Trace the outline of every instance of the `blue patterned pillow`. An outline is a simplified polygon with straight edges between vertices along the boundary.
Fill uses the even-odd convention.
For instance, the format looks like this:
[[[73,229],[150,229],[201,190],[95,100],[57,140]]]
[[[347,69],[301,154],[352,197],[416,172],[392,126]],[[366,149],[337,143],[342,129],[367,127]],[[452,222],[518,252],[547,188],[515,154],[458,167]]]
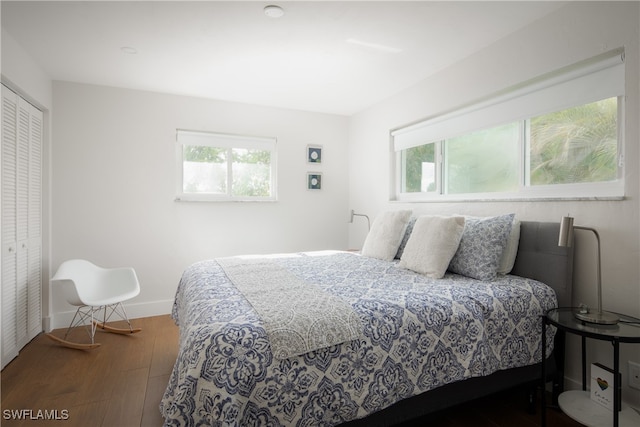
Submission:
[[[507,243],[515,214],[509,214],[500,216],[483,218],[466,218],[465,228],[457,251],[449,265],[449,271],[480,280],[491,280],[495,279],[500,260]]]
[[[396,260],[401,258],[407,243],[411,234],[417,218],[412,216],[407,224],[407,225],[404,236],[401,242],[397,252],[395,256]]]

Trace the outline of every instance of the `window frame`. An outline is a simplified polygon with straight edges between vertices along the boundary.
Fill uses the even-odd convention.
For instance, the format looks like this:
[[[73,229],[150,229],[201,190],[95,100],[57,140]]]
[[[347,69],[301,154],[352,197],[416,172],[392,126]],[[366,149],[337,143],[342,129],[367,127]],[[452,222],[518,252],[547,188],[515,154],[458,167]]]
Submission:
[[[403,202],[533,200],[624,200],[624,131],[625,127],[624,60],[624,51],[619,49],[516,86],[484,99],[427,119],[390,131],[390,152],[392,160],[391,165],[392,180],[394,186],[390,200]],[[537,115],[550,113],[616,96],[618,101],[617,134],[617,145],[618,170],[616,180],[605,182],[541,185],[529,185],[529,163],[528,136],[529,120]],[[446,194],[446,173],[443,159],[446,139],[484,129],[496,127],[509,122],[522,122],[521,135],[518,142],[520,155],[518,175],[519,185],[517,191],[503,192]],[[435,144],[437,156],[436,179],[437,192],[401,192],[405,180],[402,159],[404,150],[431,143]],[[603,75],[611,82],[608,95],[599,86],[593,94],[572,90],[581,94],[570,103],[552,101],[555,105],[547,106],[546,110],[521,112],[512,107],[522,105],[528,96],[549,98],[550,91],[565,84],[569,86],[580,85],[582,77],[591,88],[593,79]],[[476,122],[475,128],[459,131],[456,125],[464,122],[467,117]],[[506,118],[500,114],[513,115]],[[511,108],[503,107],[511,104]]]
[[[196,202],[272,202],[277,201],[277,137],[264,137],[178,129],[176,129],[176,194],[175,201]],[[184,192],[184,145],[205,146],[227,149],[226,163],[227,167],[227,193],[196,193]],[[233,186],[233,158],[232,153],[233,149],[258,149],[270,152],[270,196],[238,196],[232,194]]]

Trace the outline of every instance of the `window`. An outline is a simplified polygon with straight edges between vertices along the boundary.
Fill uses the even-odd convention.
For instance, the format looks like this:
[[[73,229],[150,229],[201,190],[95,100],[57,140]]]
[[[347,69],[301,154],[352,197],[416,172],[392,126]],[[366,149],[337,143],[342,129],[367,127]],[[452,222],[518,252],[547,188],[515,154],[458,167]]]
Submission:
[[[177,200],[192,201],[276,201],[276,139],[190,131],[177,130],[178,188]]]
[[[523,126],[517,122],[485,130],[478,131],[446,140],[444,160],[445,184],[446,192],[450,194],[482,193],[497,192],[508,192],[517,190],[519,182],[518,178],[519,156],[519,142]]]
[[[403,201],[469,199],[533,198],[590,198],[605,197],[618,198],[624,196],[622,140],[624,93],[624,53],[616,51],[526,83],[482,102],[392,132],[395,166],[396,198]]]
[[[535,185],[608,182],[617,180],[618,164],[618,98],[609,98],[604,100],[568,109],[555,113],[538,116],[529,121],[529,153],[530,157],[528,179],[528,184]]]

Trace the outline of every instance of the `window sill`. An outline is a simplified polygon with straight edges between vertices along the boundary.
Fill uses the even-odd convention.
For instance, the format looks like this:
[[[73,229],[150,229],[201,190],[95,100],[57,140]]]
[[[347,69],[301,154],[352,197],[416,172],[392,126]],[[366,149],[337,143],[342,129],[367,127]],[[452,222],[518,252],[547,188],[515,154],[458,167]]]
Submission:
[[[273,203],[278,201],[274,198],[263,198],[247,199],[239,198],[209,197],[187,196],[178,196],[173,200],[180,203],[184,202],[191,203],[193,202],[198,203],[218,203],[222,202],[241,203]]]
[[[390,201],[405,203],[440,203],[463,202],[542,202],[565,201],[621,201],[626,199],[624,195],[625,191],[624,180],[619,181],[584,184],[571,184],[543,185],[531,187],[522,187],[519,191],[486,193],[447,194],[425,193],[396,193],[395,198],[392,194]]]
[[[570,201],[621,201],[626,200],[626,196],[578,196],[572,197],[564,196],[562,197],[503,197],[497,198],[483,197],[479,198],[469,197],[448,197],[421,199],[414,198],[410,199],[390,199],[390,203],[458,203],[481,202],[547,202]]]

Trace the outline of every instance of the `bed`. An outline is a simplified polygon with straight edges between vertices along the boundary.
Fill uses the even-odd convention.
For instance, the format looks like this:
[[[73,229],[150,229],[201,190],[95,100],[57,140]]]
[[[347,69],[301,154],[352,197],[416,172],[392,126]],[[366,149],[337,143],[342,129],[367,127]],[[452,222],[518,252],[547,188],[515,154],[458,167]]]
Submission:
[[[570,304],[573,254],[570,248],[557,246],[559,224],[520,221],[509,273],[481,279],[451,270],[463,247],[475,239],[482,242],[482,251],[493,245],[490,237],[466,235],[472,224],[483,224],[484,219],[465,219],[456,244],[445,250],[446,267],[442,275],[411,265],[409,253],[423,253],[425,240],[415,243],[421,234],[433,248],[433,237],[424,232],[422,217],[410,220],[406,213],[392,234],[400,234],[392,260],[367,248],[367,241],[386,241],[391,228],[373,226],[361,253],[334,251],[214,259],[197,262],[185,270],[178,286],[172,314],[180,329],[179,353],[160,407],[166,426],[218,425],[223,426],[276,426],[393,425],[510,387],[540,382],[540,316],[550,308]],[[562,347],[554,343],[555,330],[547,332],[547,371],[556,388],[562,385]],[[512,215],[501,222],[510,222],[509,231],[502,235],[497,264],[502,262],[516,225]]]

